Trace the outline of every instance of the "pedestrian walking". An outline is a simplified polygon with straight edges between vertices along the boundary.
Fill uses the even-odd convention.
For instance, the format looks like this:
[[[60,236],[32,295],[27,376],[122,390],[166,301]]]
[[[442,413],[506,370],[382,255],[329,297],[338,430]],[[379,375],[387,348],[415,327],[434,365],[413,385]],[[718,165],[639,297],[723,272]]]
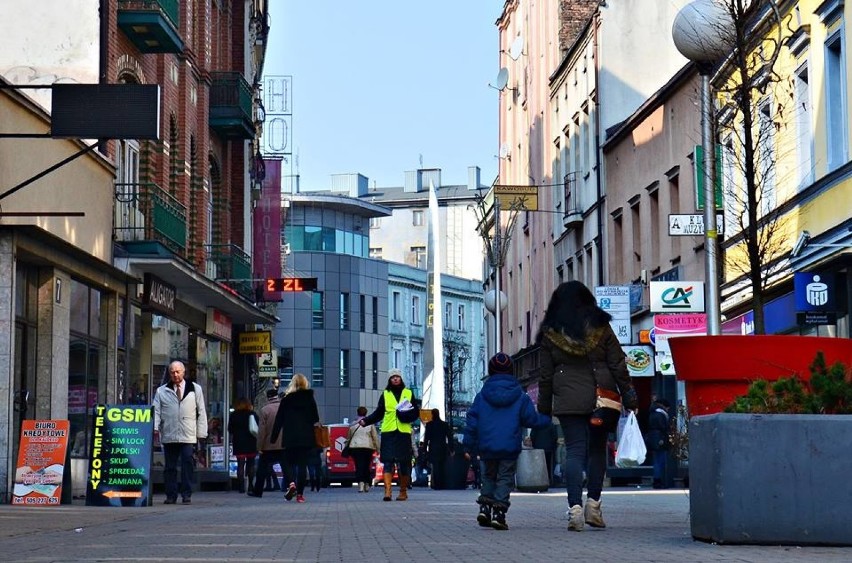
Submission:
[[[658,489],[666,488],[666,470],[669,446],[670,420],[670,402],[665,399],[656,399],[651,406],[648,418],[648,434],[646,438],[647,449],[653,453],[653,488]]]
[[[201,386],[185,378],[185,365],[179,361],[174,361],[169,364],[168,371],[169,381],[158,388],[153,400],[154,418],[154,429],[164,450],[164,480],[166,496],[164,504],[175,504],[179,493],[184,504],[191,504],[191,484],[194,478],[194,461],[193,456],[199,441],[207,438],[207,413]],[[178,466],[180,467],[181,479],[179,485],[177,478]]]
[[[361,426],[358,422],[367,415],[368,411],[365,406],[358,406],[356,421],[349,429],[347,436],[349,451],[356,468],[356,479],[358,483],[358,492],[369,492],[372,479],[371,474],[371,464],[374,453],[379,449],[379,441],[378,434],[374,425]]]
[[[609,323],[611,316],[600,308],[590,290],[577,280],[559,284],[552,295],[536,339],[540,347],[540,354],[538,411],[558,417],[563,433],[566,452],[562,472],[566,485],[569,508],[569,530],[581,531],[586,523],[593,527],[605,528],[601,508],[601,495],[606,468],[606,452],[608,433],[614,430],[621,412],[620,403],[629,410],[637,409],[637,398],[627,370],[624,353]],[[587,476],[587,499],[584,510],[582,496],[584,470]],[[597,410],[599,404],[617,407]],[[613,413],[600,415],[604,410]]]
[[[290,483],[284,497],[290,501],[295,493],[297,502],[305,503],[304,490],[307,479],[307,468],[310,452],[317,447],[313,427],[319,423],[319,415],[313,392],[306,377],[298,372],[293,377],[280,402],[272,430],[271,439],[274,443],[283,430],[284,435],[283,440],[285,464],[295,469],[296,481]]]
[[[468,411],[464,437],[465,458],[470,459],[478,452],[482,467],[481,475],[482,487],[476,503],[480,506],[477,521],[483,527],[492,527],[498,530],[507,530],[506,514],[510,506],[510,493],[514,485],[518,458],[522,449],[523,429],[551,424],[551,418],[537,413],[531,399],[523,390],[513,374],[512,359],[506,353],[498,353],[491,358],[488,364],[488,376],[481,390],[475,397],[472,405]]]
[[[290,483],[294,481],[292,472],[287,465],[284,457],[283,436],[286,431],[280,432],[276,440],[272,440],[272,431],[280,404],[280,399],[277,388],[267,390],[266,394],[268,402],[260,411],[257,441],[257,446],[260,453],[256,477],[253,487],[247,492],[248,496],[257,497],[262,497],[264,490],[279,490],[277,476],[275,476],[274,467],[276,463],[282,468],[284,483]],[[264,485],[270,475],[275,479],[275,489],[264,488]],[[291,498],[296,492],[295,484],[291,492],[287,491]]]
[[[424,442],[431,467],[431,488],[435,490],[441,490],[446,488],[447,460],[449,456],[454,454],[452,431],[449,424],[440,418],[440,410],[436,408],[431,410],[432,419],[425,425]]]
[[[399,492],[396,501],[406,501],[408,498],[413,450],[412,445],[412,424],[419,416],[419,404],[411,390],[404,385],[401,370],[391,369],[386,387],[379,399],[377,407],[374,412],[358,421],[359,426],[365,427],[381,421],[381,434],[380,459],[383,463],[384,501],[392,500],[392,486],[394,467],[398,470]]]
[[[243,493],[253,488],[255,472],[255,460],[257,456],[257,435],[259,420],[250,401],[246,397],[241,397],[235,402],[234,409],[229,418],[228,425],[228,431],[232,441],[233,452],[237,460],[237,469],[238,491]]]

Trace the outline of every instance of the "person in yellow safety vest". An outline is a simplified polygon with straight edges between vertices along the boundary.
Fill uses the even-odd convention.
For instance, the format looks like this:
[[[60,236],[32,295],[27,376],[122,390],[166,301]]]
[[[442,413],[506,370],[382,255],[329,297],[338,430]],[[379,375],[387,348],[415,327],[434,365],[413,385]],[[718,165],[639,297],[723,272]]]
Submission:
[[[383,464],[384,496],[383,501],[391,501],[394,465],[397,466],[399,481],[399,493],[396,500],[403,501],[408,499],[407,491],[410,483],[412,456],[412,423],[419,417],[419,405],[411,390],[405,387],[400,369],[391,369],[386,387],[374,412],[358,421],[361,427],[381,422],[381,434],[380,459]]]

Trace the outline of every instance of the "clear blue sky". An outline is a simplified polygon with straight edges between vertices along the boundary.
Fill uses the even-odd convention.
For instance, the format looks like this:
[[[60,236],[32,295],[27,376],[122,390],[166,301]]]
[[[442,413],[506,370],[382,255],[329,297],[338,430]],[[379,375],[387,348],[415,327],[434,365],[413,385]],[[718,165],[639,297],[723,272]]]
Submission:
[[[477,165],[482,169],[481,182],[489,185],[497,174],[498,130],[498,91],[488,87],[499,71],[498,31],[494,23],[500,15],[505,0],[439,0],[421,1],[379,0],[270,0],[271,28],[264,75],[293,75],[293,149],[297,156],[302,190],[329,188],[331,174],[359,172],[379,187],[402,186],[405,171],[418,168],[421,154],[425,168],[441,168],[443,184],[466,184],[468,166]]]

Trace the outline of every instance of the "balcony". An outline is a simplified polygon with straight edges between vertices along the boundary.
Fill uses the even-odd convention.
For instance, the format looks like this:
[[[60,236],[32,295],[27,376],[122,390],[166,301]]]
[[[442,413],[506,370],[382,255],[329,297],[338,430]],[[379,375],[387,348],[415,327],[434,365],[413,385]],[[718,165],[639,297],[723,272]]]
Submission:
[[[235,244],[213,244],[206,246],[209,261],[214,263],[215,279],[226,285],[248,299],[254,298],[251,270],[250,257],[245,251]]]
[[[563,226],[567,229],[572,229],[582,225],[583,221],[583,217],[581,211],[577,209],[569,209],[564,213],[563,218]]]
[[[186,250],[187,238],[187,208],[154,183],[115,183],[115,216],[114,239],[119,242],[131,253],[154,254],[159,253],[159,245],[165,246],[170,252],[183,256]]]
[[[118,0],[118,13],[117,18],[118,26],[142,53],[181,53],[184,48],[184,44],[178,32],[179,28],[179,0]]]
[[[253,100],[251,87],[240,73],[236,72],[211,72],[212,82],[210,94],[209,126],[225,139],[252,139],[255,135],[255,130],[252,109]]]

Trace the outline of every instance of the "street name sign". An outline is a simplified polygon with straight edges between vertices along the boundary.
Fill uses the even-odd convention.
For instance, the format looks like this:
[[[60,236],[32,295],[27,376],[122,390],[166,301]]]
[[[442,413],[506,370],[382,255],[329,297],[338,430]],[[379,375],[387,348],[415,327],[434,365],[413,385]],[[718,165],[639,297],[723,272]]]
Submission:
[[[702,214],[669,214],[669,225],[668,234],[671,236],[704,236],[704,219]],[[717,214],[717,234],[724,234],[724,223],[722,214]]]

